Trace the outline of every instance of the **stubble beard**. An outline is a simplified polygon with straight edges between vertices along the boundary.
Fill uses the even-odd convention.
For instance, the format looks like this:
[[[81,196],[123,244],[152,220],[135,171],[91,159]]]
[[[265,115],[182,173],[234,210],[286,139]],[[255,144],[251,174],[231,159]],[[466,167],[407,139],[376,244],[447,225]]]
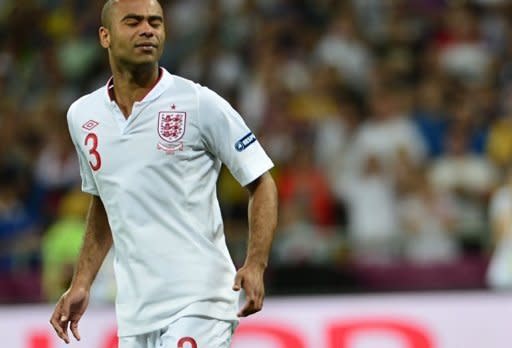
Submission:
[[[137,83],[143,83],[147,80],[151,78],[154,71],[158,69],[158,58],[153,59],[139,62],[135,61],[137,60],[123,57],[111,57],[111,61],[113,62],[112,67],[123,73],[128,72],[133,78]]]

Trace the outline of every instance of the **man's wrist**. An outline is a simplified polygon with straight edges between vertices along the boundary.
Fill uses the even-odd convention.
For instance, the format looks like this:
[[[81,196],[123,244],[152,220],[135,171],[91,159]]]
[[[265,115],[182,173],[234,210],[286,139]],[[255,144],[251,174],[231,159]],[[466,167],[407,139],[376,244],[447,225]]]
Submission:
[[[71,282],[70,288],[74,289],[78,289],[86,291],[89,291],[91,287],[92,283],[92,282],[80,277],[81,278],[77,277]]]
[[[254,268],[259,269],[263,271],[267,268],[268,264],[268,262],[263,260],[255,259],[251,258],[247,258],[244,264],[244,267],[250,268]]]

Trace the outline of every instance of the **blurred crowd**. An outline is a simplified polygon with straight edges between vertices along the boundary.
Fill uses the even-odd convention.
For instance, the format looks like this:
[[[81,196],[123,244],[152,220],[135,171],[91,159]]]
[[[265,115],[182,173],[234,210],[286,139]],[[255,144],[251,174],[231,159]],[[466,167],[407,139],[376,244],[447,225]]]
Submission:
[[[512,159],[512,4],[506,0],[164,0],[168,40],[161,64],[171,72],[198,81],[225,97],[244,117],[276,164],[274,172],[280,194],[280,221],[268,274],[270,293],[458,288],[480,288],[505,283],[512,275],[512,259],[503,247],[512,237],[512,184],[510,178]],[[106,55],[96,40],[102,1],[68,0],[0,0],[0,301],[16,302],[55,299],[69,282],[82,237],[88,198],[80,192],[80,179],[76,155],[67,133],[66,110],[74,99],[105,84],[110,75]],[[227,240],[236,264],[243,262],[247,237],[247,196],[226,170],[219,180],[219,194],[225,220]],[[108,266],[100,276],[98,298],[112,300],[111,271]]]

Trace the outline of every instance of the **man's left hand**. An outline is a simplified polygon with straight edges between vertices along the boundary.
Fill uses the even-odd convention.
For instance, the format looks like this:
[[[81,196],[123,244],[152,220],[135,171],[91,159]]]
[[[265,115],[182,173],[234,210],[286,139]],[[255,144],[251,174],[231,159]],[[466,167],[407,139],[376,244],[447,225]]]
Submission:
[[[262,309],[265,293],[263,276],[264,272],[264,268],[256,266],[245,265],[239,269],[236,275],[233,287],[233,291],[240,291],[240,289],[244,289],[246,297],[246,302],[243,308],[237,313],[238,317],[246,317],[259,311]]]

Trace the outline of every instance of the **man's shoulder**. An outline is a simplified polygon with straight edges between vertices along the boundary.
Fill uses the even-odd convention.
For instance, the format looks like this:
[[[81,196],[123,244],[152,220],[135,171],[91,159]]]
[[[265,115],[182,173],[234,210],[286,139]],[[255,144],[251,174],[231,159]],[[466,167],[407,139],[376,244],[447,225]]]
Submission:
[[[180,91],[182,93],[192,93],[194,94],[198,92],[202,87],[200,84],[192,80],[182,76],[174,74],[172,74],[172,81],[173,81],[172,85],[175,89],[171,92],[176,94],[176,91]]]
[[[106,88],[102,87],[90,93],[84,95],[77,99],[72,103],[70,108],[73,107],[73,108],[82,107],[97,107],[101,104],[102,106],[105,100]]]
[[[102,86],[104,87],[99,88],[92,92],[84,95],[77,99],[71,104],[69,108],[68,115],[72,113],[74,114],[79,113],[82,111],[85,111],[89,113],[93,110],[100,108],[105,105],[105,101],[106,87]]]
[[[170,94],[171,92],[174,96],[177,91],[180,91],[177,93],[190,94],[194,94],[198,99],[202,103],[208,104],[211,103],[215,104],[222,103],[227,103],[225,99],[216,92],[208,87],[203,85],[200,83],[179,75],[171,74],[173,81],[173,89],[170,89]]]

